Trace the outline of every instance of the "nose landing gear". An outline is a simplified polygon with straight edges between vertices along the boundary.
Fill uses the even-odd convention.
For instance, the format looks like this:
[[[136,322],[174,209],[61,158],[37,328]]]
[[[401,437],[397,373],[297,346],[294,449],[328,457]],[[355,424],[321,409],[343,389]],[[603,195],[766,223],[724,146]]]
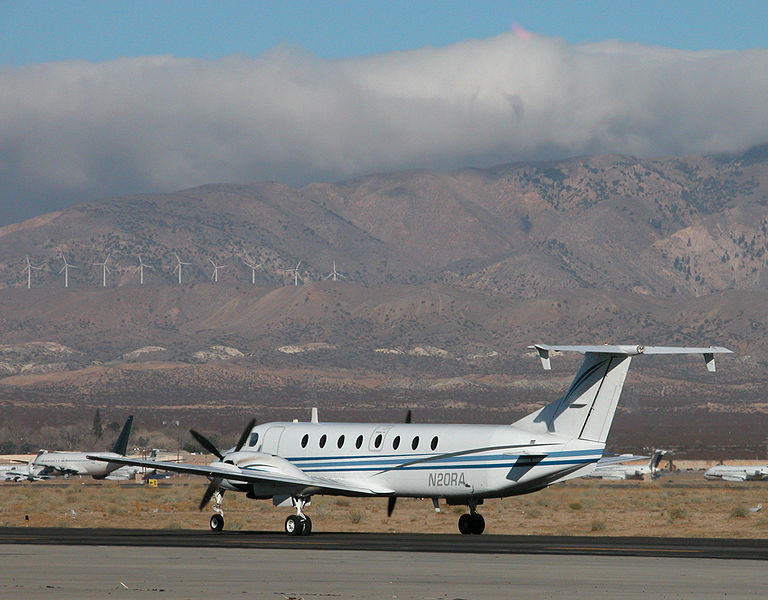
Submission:
[[[211,516],[209,524],[212,531],[218,532],[223,530],[224,522],[223,511],[221,507],[221,503],[223,498],[223,493],[218,488],[212,493],[213,503],[212,507],[215,512],[215,514]]]

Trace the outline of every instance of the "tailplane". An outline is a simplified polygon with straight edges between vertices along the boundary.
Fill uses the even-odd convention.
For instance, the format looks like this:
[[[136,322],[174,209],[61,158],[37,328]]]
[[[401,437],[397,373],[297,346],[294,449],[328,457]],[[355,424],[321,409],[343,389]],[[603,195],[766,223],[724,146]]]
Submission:
[[[714,371],[714,353],[731,353],[728,349],[720,347],[697,348],[685,347],[647,347],[636,345],[614,345],[554,346],[539,344],[532,347],[537,350],[544,369],[550,369],[550,351],[583,353],[586,357],[567,392],[563,397],[518,421],[513,425],[530,431],[553,434],[569,439],[580,439],[604,444],[607,438],[632,357],[645,354],[703,354],[709,371]]]

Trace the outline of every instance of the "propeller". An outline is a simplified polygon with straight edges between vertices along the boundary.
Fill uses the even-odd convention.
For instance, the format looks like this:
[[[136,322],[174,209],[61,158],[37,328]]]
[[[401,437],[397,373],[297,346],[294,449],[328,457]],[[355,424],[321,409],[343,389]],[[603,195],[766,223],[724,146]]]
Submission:
[[[221,484],[221,478],[214,478],[209,484],[207,488],[199,505],[199,510],[202,510],[208,503]]]
[[[388,499],[387,512],[387,516],[390,518],[394,510],[397,498],[396,496],[390,496]]]
[[[201,434],[196,431],[192,429],[190,433],[200,445],[214,455],[220,460],[223,460],[223,456],[220,451],[216,448],[214,444]]]
[[[220,461],[224,459],[223,455],[210,440],[195,430],[190,430],[191,434],[200,445],[218,458]],[[211,480],[203,496],[199,505],[199,510],[202,510],[208,503],[219,488],[223,479],[218,477]],[[256,423],[255,417],[247,425],[240,437],[235,447],[235,452],[239,452],[245,444],[252,430]]]
[[[390,496],[388,499],[387,512],[387,516],[390,518],[394,510],[397,498],[396,496]],[[404,423],[408,424],[412,423],[412,410],[408,408],[404,422]]]
[[[248,424],[241,435],[235,448],[236,452],[240,451],[249,437],[251,431],[256,424],[256,420],[254,417]]]

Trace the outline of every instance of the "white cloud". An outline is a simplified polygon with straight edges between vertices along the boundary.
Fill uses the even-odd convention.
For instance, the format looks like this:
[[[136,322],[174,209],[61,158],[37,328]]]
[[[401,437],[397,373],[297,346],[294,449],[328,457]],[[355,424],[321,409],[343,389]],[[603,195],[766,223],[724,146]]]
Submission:
[[[273,179],[299,184],[319,179],[338,179],[370,172],[423,167],[439,169],[596,152],[617,152],[643,156],[739,150],[768,140],[768,49],[737,52],[689,52],[611,42],[572,46],[558,39],[508,33],[490,39],[349,60],[327,61],[293,49],[282,48],[255,58],[235,56],[215,61],[154,57],[124,59],[101,63],[71,62],[0,68],[0,203],[0,223],[16,212],[40,212],[51,202],[146,190],[165,191],[212,182],[245,182]]]

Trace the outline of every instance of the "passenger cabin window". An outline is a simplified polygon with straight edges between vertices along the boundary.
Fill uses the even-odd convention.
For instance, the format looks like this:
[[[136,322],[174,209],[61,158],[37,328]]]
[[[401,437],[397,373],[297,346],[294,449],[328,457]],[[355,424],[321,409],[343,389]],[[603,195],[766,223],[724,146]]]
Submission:
[[[430,445],[432,450],[434,451],[437,447],[438,443],[438,437],[436,436],[432,438],[431,445]]]
[[[376,448],[380,448],[383,438],[382,434],[378,434],[375,439],[374,442],[375,449]]]
[[[398,434],[393,440],[393,441],[392,445],[394,450],[397,450],[400,444],[400,437]]]
[[[302,448],[306,448],[307,445],[309,440],[309,435],[307,434],[305,434],[302,439],[301,442],[301,446]]]
[[[357,449],[360,449],[363,443],[363,435],[359,435],[356,440],[355,445]]]
[[[415,436],[412,441],[412,449],[415,450],[416,450],[419,444],[419,436]]]
[[[326,443],[327,437],[324,433],[320,438],[319,443],[319,447],[323,449]]]
[[[345,440],[345,436],[343,434],[339,436],[337,443],[338,448],[341,449],[343,446]]]
[[[258,441],[259,437],[259,433],[251,433],[248,445],[252,447],[256,445]]]

